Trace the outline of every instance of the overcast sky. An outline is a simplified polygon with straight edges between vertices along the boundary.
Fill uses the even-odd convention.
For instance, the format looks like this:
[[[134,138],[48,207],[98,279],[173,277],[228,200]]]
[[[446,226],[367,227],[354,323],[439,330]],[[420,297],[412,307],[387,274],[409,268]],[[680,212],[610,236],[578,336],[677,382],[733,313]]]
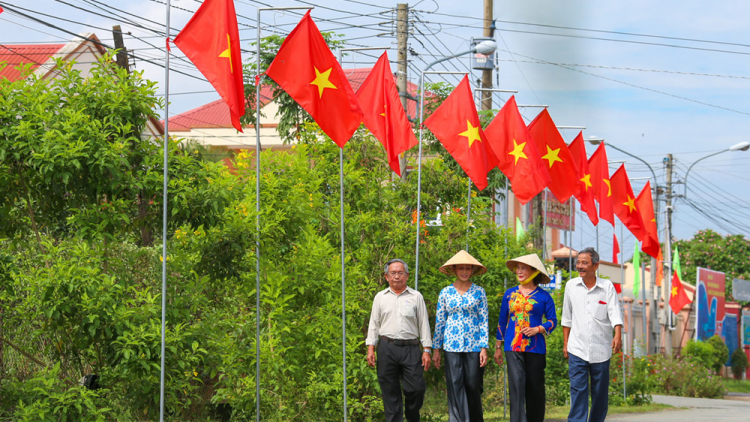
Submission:
[[[710,2],[691,0],[679,2],[649,1],[612,2],[535,0],[523,1],[496,0],[494,16],[498,27],[499,88],[518,90],[517,104],[546,104],[557,125],[586,126],[584,137],[596,136],[649,162],[661,187],[665,184],[664,158],[671,152],[676,160],[674,180],[681,183],[690,164],[703,157],[750,138],[750,41],[747,36],[750,3],[738,1]],[[92,31],[106,44],[112,44],[111,26],[119,24],[126,33],[125,45],[136,53],[135,68],[144,71],[147,78],[158,81],[163,94],[164,68],[145,62],[144,58],[163,64],[165,5],[164,0],[0,0],[6,11],[0,15],[0,44],[67,42],[73,37],[59,28],[75,33]],[[689,238],[698,230],[708,228],[721,232],[750,236],[750,174],[750,152],[727,152],[700,162],[691,170],[688,196],[693,205],[676,198],[673,233],[678,238]],[[468,50],[471,37],[482,37],[483,1],[424,0],[410,4],[410,79],[416,83],[419,70],[435,59]],[[395,47],[393,19],[396,3],[368,0],[326,0],[320,1],[282,0],[273,2],[274,7],[317,5],[311,15],[323,31],[336,31],[352,46]],[[172,68],[193,77],[173,72],[170,77],[171,115],[178,114],[219,98],[193,65],[184,62],[178,48],[173,48]],[[264,2],[235,0],[245,60],[252,59],[250,43],[255,40],[257,8],[272,5]],[[299,20],[301,12],[264,12],[261,18],[263,35],[288,33]],[[172,0],[172,39],[200,5],[198,0]],[[594,227],[580,213],[572,247],[592,246],[596,243]],[[652,173],[644,164],[610,148],[608,152],[610,161],[624,160],[631,178],[650,177]],[[370,67],[380,53],[352,54],[343,63],[344,68]],[[600,228],[600,246],[604,259],[611,259],[612,228],[604,221]],[[434,70],[466,71],[468,58],[457,58]],[[620,242],[627,258],[632,255],[633,239],[628,234]],[[521,111],[530,121],[540,109],[529,108]],[[564,129],[563,135],[569,143],[578,132]],[[494,106],[499,108],[508,95],[496,95]],[[636,195],[647,180],[633,180]],[[444,80],[456,84],[457,76],[445,76]],[[684,194],[684,185],[678,184],[675,193]],[[15,9],[38,20],[17,15]],[[610,165],[613,173],[619,164]],[[394,49],[388,55],[395,60]]]

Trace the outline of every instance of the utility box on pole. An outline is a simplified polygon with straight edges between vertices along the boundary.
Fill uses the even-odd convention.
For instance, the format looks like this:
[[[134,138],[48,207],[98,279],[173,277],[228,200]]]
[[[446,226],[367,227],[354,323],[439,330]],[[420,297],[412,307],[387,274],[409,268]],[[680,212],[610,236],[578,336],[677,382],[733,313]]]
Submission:
[[[489,55],[478,53],[473,54],[471,63],[472,69],[479,70],[488,70],[490,71],[494,69],[495,59],[495,52]],[[474,48],[480,43],[484,41],[494,41],[494,38],[473,38],[471,41],[471,47]]]

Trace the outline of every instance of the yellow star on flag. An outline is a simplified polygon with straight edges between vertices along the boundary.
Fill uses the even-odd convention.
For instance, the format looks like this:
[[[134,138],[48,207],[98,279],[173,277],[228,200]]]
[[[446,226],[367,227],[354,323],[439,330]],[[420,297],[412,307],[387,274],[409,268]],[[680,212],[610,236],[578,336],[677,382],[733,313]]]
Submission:
[[[629,207],[629,212],[631,213],[636,210],[635,199],[630,197],[629,195],[627,196],[628,200],[622,204],[625,205]]]
[[[379,115],[381,116],[386,117],[387,105],[388,104],[384,105],[384,112]]]
[[[608,192],[607,197],[609,197],[612,195],[611,184],[609,179],[602,179],[604,182],[608,187]]]
[[[590,174],[586,174],[583,178],[580,179],[584,184],[586,192],[590,186],[591,188],[592,186],[592,184],[590,180],[591,176]]]
[[[468,138],[469,148],[471,148],[473,142],[479,140],[481,143],[481,139],[479,133],[479,126],[476,127],[472,126],[471,122],[467,119],[467,130],[459,134],[459,136],[464,136]]]
[[[313,85],[317,85],[319,93],[319,97],[322,98],[323,93],[326,88],[337,89],[337,87],[329,81],[330,74],[333,68],[331,68],[321,73],[315,66],[314,68],[316,75],[315,79],[309,84]]]
[[[220,57],[229,59],[230,73],[233,73],[232,59],[231,54],[231,43],[229,34],[227,34],[227,44],[228,48],[222,52],[219,56]]]
[[[553,164],[556,162],[563,162],[563,161],[558,155],[560,151],[560,148],[559,148],[552,150],[549,145],[546,145],[547,150],[547,154],[542,157],[544,159],[548,160],[549,164],[549,167],[552,168]]]
[[[516,141],[517,140],[513,139],[514,147],[513,151],[507,154],[512,155],[515,157],[515,163],[513,164],[517,165],[519,158],[529,159],[523,151],[524,148],[526,144],[526,142],[523,143],[519,145]]]
[[[673,286],[671,292],[671,296],[673,297],[677,295],[677,287],[675,286]]]

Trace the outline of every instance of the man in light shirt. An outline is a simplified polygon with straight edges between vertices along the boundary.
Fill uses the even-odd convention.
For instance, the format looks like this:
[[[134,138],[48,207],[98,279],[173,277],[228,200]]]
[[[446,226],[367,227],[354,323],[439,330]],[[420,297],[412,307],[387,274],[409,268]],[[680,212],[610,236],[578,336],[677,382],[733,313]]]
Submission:
[[[586,248],[578,254],[576,268],[580,277],[568,281],[565,290],[561,325],[563,329],[563,353],[569,364],[571,404],[568,422],[603,422],[607,416],[610,357],[621,349],[621,330],[623,323],[621,311],[614,286],[609,280],[599,278],[596,274],[599,264],[599,254],[592,248]],[[591,381],[591,409],[589,418],[588,400],[589,377]]]
[[[407,286],[408,274],[408,265],[400,259],[393,259],[386,263],[384,273],[390,287],[377,294],[374,298],[366,342],[368,348],[367,361],[370,366],[377,366],[378,379],[381,389],[386,422],[402,422],[405,415],[408,422],[418,422],[426,388],[423,372],[429,369],[431,363],[430,352],[432,344],[430,328],[426,306],[422,295],[417,291]],[[402,386],[404,399],[402,401]],[[377,346],[377,358],[375,351]]]

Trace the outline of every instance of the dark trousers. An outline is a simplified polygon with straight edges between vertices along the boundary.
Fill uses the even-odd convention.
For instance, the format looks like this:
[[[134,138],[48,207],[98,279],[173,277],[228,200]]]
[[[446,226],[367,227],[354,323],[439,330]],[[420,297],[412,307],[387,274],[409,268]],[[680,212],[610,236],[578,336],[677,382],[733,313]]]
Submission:
[[[608,411],[608,397],[610,360],[592,364],[574,355],[569,354],[569,373],[570,383],[571,405],[568,422],[604,422]],[[588,411],[589,377],[591,385],[591,407],[590,416]]]
[[[481,399],[483,391],[483,380],[484,368],[480,367],[479,352],[444,352],[445,360],[445,371],[449,410],[449,422],[483,422],[483,413]]]
[[[416,422],[420,420],[420,412],[423,402],[426,388],[426,384],[423,376],[424,370],[421,363],[422,349],[421,345],[398,346],[381,338],[377,348],[377,369],[378,379],[381,389],[386,422],[403,422],[405,413],[407,422]],[[404,399],[402,401],[402,386]]]
[[[537,353],[505,351],[508,373],[508,379],[510,402],[510,422],[543,422],[545,414],[545,379],[546,355]]]

